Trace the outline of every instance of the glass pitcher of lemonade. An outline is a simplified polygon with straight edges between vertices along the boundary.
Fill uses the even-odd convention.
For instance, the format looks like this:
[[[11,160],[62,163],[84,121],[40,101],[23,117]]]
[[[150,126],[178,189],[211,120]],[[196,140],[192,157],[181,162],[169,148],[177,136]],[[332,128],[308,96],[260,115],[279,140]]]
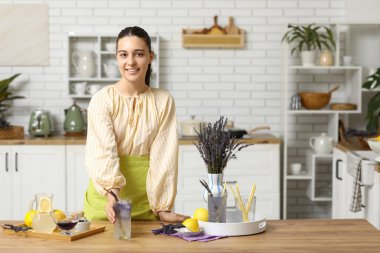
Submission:
[[[30,205],[30,210],[32,210],[34,205],[36,205],[36,209],[35,207],[36,212],[33,218],[32,225],[33,230],[37,232],[46,233],[51,233],[56,229],[56,225],[52,216],[52,210],[53,194],[39,193],[40,194],[35,194],[35,199],[33,199]]]

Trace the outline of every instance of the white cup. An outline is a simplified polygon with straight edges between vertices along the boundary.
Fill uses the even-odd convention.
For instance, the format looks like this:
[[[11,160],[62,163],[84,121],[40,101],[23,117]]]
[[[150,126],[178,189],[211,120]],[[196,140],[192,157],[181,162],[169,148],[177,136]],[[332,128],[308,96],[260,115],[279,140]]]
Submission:
[[[71,92],[76,95],[84,95],[86,91],[87,82],[80,82],[76,83],[73,83],[71,86]]]
[[[352,65],[352,56],[343,56],[343,64],[344,66],[348,66]]]
[[[290,171],[292,175],[297,175],[301,173],[302,165],[301,163],[292,163],[290,167]]]
[[[93,95],[100,90],[103,86],[100,84],[90,84],[92,85],[88,85],[86,91],[87,89],[87,92],[91,95]]]

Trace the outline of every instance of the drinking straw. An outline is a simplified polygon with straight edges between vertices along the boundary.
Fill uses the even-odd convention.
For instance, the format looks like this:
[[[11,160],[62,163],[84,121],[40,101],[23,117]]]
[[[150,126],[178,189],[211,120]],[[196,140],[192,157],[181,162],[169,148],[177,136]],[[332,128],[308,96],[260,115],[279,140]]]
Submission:
[[[225,180],[222,192],[222,196],[223,198],[225,193],[226,187],[226,183],[228,182],[226,181]]]
[[[238,200],[240,208],[242,212],[243,217],[243,221],[248,221],[248,209],[247,211],[243,203],[243,202],[239,189],[237,182],[235,185],[237,194],[238,196]]]
[[[252,202],[253,201],[256,188],[256,187],[255,183],[253,183],[251,191],[248,202],[247,203],[246,209],[248,213],[249,212]]]
[[[238,203],[239,205],[240,210],[241,208],[242,213],[246,212],[245,211],[244,205],[242,203],[240,196],[237,195],[233,189],[231,185],[229,185],[232,192],[234,196],[234,197]]]

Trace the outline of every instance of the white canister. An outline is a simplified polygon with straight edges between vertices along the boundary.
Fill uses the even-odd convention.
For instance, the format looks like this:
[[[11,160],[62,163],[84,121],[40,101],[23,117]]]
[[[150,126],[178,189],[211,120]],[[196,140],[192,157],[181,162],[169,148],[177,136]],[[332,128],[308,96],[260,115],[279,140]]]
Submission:
[[[310,145],[310,147],[314,150],[316,154],[331,154],[333,149],[333,138],[326,135],[326,133],[321,133],[321,135],[316,137],[311,137],[309,141]]]

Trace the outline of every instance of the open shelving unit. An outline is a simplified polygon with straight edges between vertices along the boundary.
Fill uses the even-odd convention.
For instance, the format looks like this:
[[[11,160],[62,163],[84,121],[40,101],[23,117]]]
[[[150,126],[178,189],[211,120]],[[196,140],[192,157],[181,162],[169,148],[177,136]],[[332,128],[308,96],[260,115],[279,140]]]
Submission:
[[[91,96],[87,90],[85,94],[76,94],[73,92],[72,85],[81,82],[86,82],[87,87],[94,84],[105,86],[116,82],[120,79],[120,75],[117,69],[118,76],[108,76],[104,68],[104,64],[115,64],[115,68],[117,68],[116,59],[116,51],[107,49],[106,44],[111,43],[116,44],[116,38],[114,35],[84,34],[78,34],[70,31],[67,38],[68,47],[68,88],[69,96],[73,98],[91,98]],[[81,77],[75,67],[74,64],[76,60],[73,56],[74,52],[79,52],[82,51],[91,51],[93,56],[90,60],[95,70],[93,75],[90,77]],[[159,61],[160,37],[156,35],[151,36],[152,49],[155,54],[152,64],[151,87],[159,88]]]
[[[361,88],[364,78],[370,74],[368,69],[375,69],[380,66],[380,24],[321,24],[330,27],[334,32],[337,45],[334,54],[334,66],[301,66],[299,58],[289,56],[289,46],[284,43],[284,136],[284,153],[282,217],[287,218],[288,181],[303,181],[307,183],[305,195],[312,201],[319,202],[332,202],[331,190],[319,192],[317,188],[319,167],[324,166],[332,166],[332,155],[317,155],[309,148],[309,138],[313,136],[319,136],[321,132],[325,132],[337,142],[338,136],[339,120],[343,120],[346,126],[362,129],[365,123],[363,110],[366,110],[367,103],[375,91],[368,91]],[[335,85],[340,85],[339,89],[333,93],[330,103],[350,103],[358,105],[355,110],[333,110],[328,106],[319,110],[309,110],[305,109],[295,110],[290,109],[291,96],[300,91],[328,92]],[[305,174],[295,175],[289,175],[289,169],[292,162],[301,163],[306,170]],[[353,66],[340,66],[340,58],[345,55],[353,56]],[[332,187],[329,185],[324,188]]]

